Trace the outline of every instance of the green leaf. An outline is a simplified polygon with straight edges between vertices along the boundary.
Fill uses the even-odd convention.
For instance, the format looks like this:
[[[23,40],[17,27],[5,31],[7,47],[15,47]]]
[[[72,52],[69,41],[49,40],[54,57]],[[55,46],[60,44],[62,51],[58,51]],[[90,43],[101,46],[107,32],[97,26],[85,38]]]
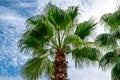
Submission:
[[[63,44],[64,42],[64,46],[66,46],[66,45],[71,43],[72,44],[75,46],[78,46],[82,44],[82,40],[76,35],[70,35],[65,38]]]
[[[53,65],[51,61],[46,57],[42,57],[44,58],[37,58],[29,59],[25,64],[21,70],[21,72],[24,78],[28,80],[36,80],[47,70],[48,73],[45,73],[50,77],[52,77],[53,73],[53,71],[49,69],[53,69]]]
[[[116,64],[119,60],[118,56],[119,58],[118,53],[114,52],[109,52],[105,54],[101,59],[99,63],[100,66],[104,69],[109,66],[112,66]]]
[[[84,22],[77,25],[77,30],[76,28],[75,34],[77,35],[82,39],[83,39],[88,36],[89,36],[91,32],[92,32],[95,27],[96,23],[95,24],[93,20],[88,20],[90,21],[84,21]]]
[[[79,49],[78,48],[73,50],[72,52],[72,56],[75,61],[75,66],[78,67],[79,67],[79,64],[86,62],[88,64],[91,62],[95,62],[99,60],[101,55],[99,51],[100,50],[95,49],[97,48],[83,47],[85,48]]]
[[[116,40],[111,34],[107,33],[102,33],[104,34],[101,34],[97,36],[95,41],[101,45],[99,46],[105,46],[116,45]]]
[[[79,13],[78,12],[78,6],[70,6],[66,11],[69,16],[71,21],[73,22],[76,18]]]
[[[47,10],[46,14],[48,18],[48,19],[54,26],[57,31],[58,29],[61,30],[65,29],[65,26],[62,26],[62,25],[66,19],[64,18],[67,18],[65,11],[50,3],[49,3],[46,8],[46,12]]]
[[[38,23],[38,24],[32,31],[31,29],[31,34],[30,35],[35,37],[36,38],[42,38],[46,39],[51,38],[54,34],[54,29],[52,24],[50,24],[47,20],[43,20],[45,21]]]
[[[70,46],[66,46],[65,49],[65,53],[68,54],[72,51],[71,50]]]
[[[120,78],[120,62],[118,62],[113,68],[111,73],[112,77],[112,80],[119,80]]]
[[[120,15],[119,10],[115,11],[114,13],[110,13],[106,14],[101,17],[101,21],[104,21],[105,24],[109,25],[110,29],[111,33],[112,32],[116,30],[120,30],[119,25],[120,25],[120,21],[119,18],[120,20]]]
[[[29,32],[29,35],[34,37],[37,38],[45,38],[46,39],[53,36],[54,34],[54,27],[53,26],[44,15],[40,15],[38,16],[37,14],[36,16],[29,18],[26,23],[27,25],[26,26]]]
[[[53,24],[56,30],[64,30],[69,28],[72,27],[72,24],[78,14],[78,7],[72,6],[67,9],[68,10],[63,10],[60,8],[59,8],[56,6],[50,3],[46,6],[45,11],[46,11],[46,15],[47,15],[49,21]]]
[[[31,55],[32,53],[32,56],[39,56],[45,54],[45,52],[48,50],[45,48],[46,44],[48,41],[46,39],[42,39],[40,40],[33,37],[28,34],[30,33],[25,33],[19,41],[18,44],[19,49],[20,47],[21,52],[24,52],[24,54],[28,54]],[[46,42],[46,41],[47,41],[47,42]]]

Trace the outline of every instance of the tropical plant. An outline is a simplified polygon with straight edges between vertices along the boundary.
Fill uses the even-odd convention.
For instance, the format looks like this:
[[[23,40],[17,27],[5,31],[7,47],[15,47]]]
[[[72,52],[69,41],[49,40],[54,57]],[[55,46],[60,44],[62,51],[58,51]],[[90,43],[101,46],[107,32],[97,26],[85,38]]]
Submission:
[[[112,78],[110,79],[115,80],[120,80],[120,43],[119,45],[120,41],[120,7],[118,7],[118,9],[113,13],[106,14],[101,17],[101,20],[104,25],[105,23],[105,27],[106,27],[106,25],[109,30],[110,28],[109,33],[104,33],[97,36],[96,40],[97,44],[98,42],[100,47],[105,47],[103,48],[107,47],[106,50],[107,48],[107,53],[102,57],[99,63],[100,66],[104,69],[106,69],[106,67],[112,66],[113,68],[111,72],[111,76]]]
[[[28,80],[36,80],[39,78],[44,74],[50,79],[53,80],[67,80],[67,64],[66,55],[67,57],[70,53],[71,54],[73,59],[74,59],[76,67],[79,67],[79,64],[83,63],[81,62],[85,62],[89,63],[90,61],[95,62],[99,60],[100,56],[100,52],[95,48],[94,43],[95,42],[90,42],[84,39],[88,36],[89,36],[94,29],[96,24],[92,19],[83,22],[78,24],[77,17],[79,15],[78,12],[78,7],[76,6],[72,6],[65,10],[62,9],[50,3],[48,3],[42,14],[37,15],[27,19],[26,24],[26,28],[27,28],[25,32],[22,36],[23,37],[19,40],[19,44],[18,46],[21,50],[21,52],[23,52],[28,55],[30,55],[33,57],[27,61],[23,67],[22,66],[21,72],[24,78]]]

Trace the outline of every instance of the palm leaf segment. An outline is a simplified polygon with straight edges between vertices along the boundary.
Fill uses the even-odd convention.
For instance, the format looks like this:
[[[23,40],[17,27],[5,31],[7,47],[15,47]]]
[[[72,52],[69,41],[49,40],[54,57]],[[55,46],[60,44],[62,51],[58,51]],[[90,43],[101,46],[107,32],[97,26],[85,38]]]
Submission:
[[[26,80],[37,80],[38,76],[39,78],[41,74],[42,76],[43,72],[44,72],[48,73],[46,74],[48,77],[53,75],[53,72],[54,70],[52,66],[53,66],[53,62],[49,59],[45,57],[41,58],[34,58],[27,61],[27,62],[23,67],[21,71],[24,78],[26,78]]]
[[[77,25],[77,28],[75,34],[77,35],[82,39],[83,39],[87,36],[90,35],[91,31],[95,28],[96,23],[92,22],[94,21],[90,19],[89,21],[86,21]]]
[[[56,30],[64,30],[69,28],[73,26],[71,25],[78,14],[78,7],[74,7],[73,5],[73,7],[69,7],[69,9],[65,11],[59,8],[54,5],[53,6],[50,2],[47,7],[45,9],[47,16],[47,17],[49,20],[54,26]]]
[[[105,67],[107,66],[111,66],[112,64],[112,66],[116,64],[120,59],[118,58],[120,58],[120,54],[115,52],[110,52],[106,53],[101,59],[100,62],[100,66],[104,68]]]
[[[110,30],[111,31],[113,31],[120,30],[119,26],[120,24],[120,19],[119,21],[120,17],[120,13],[118,12],[120,12],[119,7],[117,11],[116,9],[116,12],[103,15],[101,18],[108,26],[109,24]]]
[[[85,48],[79,49],[77,48],[72,51],[72,56],[75,61],[75,67],[82,67],[80,65],[83,63],[87,63],[85,64],[89,65],[89,63],[93,62],[93,63],[97,61],[99,61],[101,55],[99,51],[100,50],[98,50],[95,48],[87,47],[83,47]]]
[[[54,70],[53,67],[53,60],[50,56],[56,53],[54,52],[59,49],[64,49],[66,53],[72,53],[73,57],[74,58],[76,63],[79,64],[79,61],[84,61],[86,60],[85,59],[90,60],[94,61],[99,59],[100,54],[97,49],[89,47],[84,48],[84,46],[88,43],[84,41],[85,36],[86,37],[89,36],[89,35],[94,28],[95,24],[94,22],[91,22],[91,20],[78,24],[75,33],[74,31],[72,32],[68,30],[70,30],[74,27],[73,26],[76,26],[77,24],[75,25],[76,17],[78,14],[78,7],[70,7],[66,10],[63,10],[50,3],[48,3],[48,4],[44,10],[44,15],[37,15],[32,17],[27,20],[26,25],[26,31],[23,35],[21,39],[20,38],[18,47],[22,50],[20,51],[23,52],[26,54],[32,55],[34,57],[31,59],[29,59],[23,67],[21,71],[23,75],[26,79],[32,80],[36,80],[44,73],[46,73],[50,79],[51,77],[52,79]],[[71,46],[72,43],[72,48]],[[86,58],[84,59],[82,58]],[[84,53],[81,53],[82,52]],[[79,56],[80,55],[82,56]]]
[[[116,40],[115,35],[108,33],[105,33],[101,34],[97,36],[95,41],[101,46],[107,46],[110,45],[108,46],[112,45],[112,46],[117,44]]]
[[[118,62],[114,67],[112,70],[112,74],[111,72],[112,76],[112,80],[119,80],[120,78],[120,62]]]

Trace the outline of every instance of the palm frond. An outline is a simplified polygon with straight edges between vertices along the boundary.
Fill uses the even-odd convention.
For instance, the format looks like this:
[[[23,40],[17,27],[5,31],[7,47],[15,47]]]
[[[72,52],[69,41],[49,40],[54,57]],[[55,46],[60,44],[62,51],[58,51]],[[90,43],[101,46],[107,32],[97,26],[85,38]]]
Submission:
[[[72,56],[75,61],[75,66],[77,67],[81,67],[78,65],[85,62],[89,65],[90,62],[94,62],[93,63],[97,61],[99,61],[99,60],[101,56],[101,55],[100,51],[95,48],[85,47],[81,49],[77,49],[79,48],[73,50],[72,52]]]
[[[37,17],[36,15],[35,17],[28,19],[27,23],[29,23],[25,26],[27,26],[27,30],[23,35],[21,39],[19,40],[18,45],[18,46],[21,50],[21,52],[25,51],[23,52],[28,53],[28,51],[34,54],[35,52],[35,54],[37,53],[41,53],[43,50],[43,52],[46,50],[42,49],[46,46],[44,45],[50,41],[48,39],[53,37],[54,33],[55,34],[54,30],[55,30],[53,26],[46,18],[42,16],[42,17],[40,15],[37,19]],[[41,17],[39,20],[38,18],[40,17]]]
[[[77,16],[79,15],[78,6],[71,6],[65,11],[67,16],[65,21],[68,21],[64,23],[67,23],[66,30],[65,29],[66,34],[68,34],[74,31],[75,28],[77,24]],[[68,17],[68,18],[67,19],[67,17]]]
[[[53,64],[48,58],[44,57],[42,58],[34,58],[27,61],[21,70],[21,72],[23,76],[26,80],[36,80],[43,74],[45,74],[43,73],[47,70],[46,74],[50,77],[52,77],[53,73]]]
[[[104,24],[109,25],[110,29],[111,33],[112,32],[116,30],[120,30],[119,26],[120,24],[120,19],[119,21],[120,17],[120,14],[118,9],[116,12],[103,15],[101,18],[101,21],[105,22],[102,24],[106,23]]]
[[[99,63],[100,67],[102,67],[104,70],[106,67],[113,66],[120,60],[119,58],[120,58],[118,53],[114,52],[109,52],[105,54],[101,59]]]
[[[19,43],[18,47],[20,48],[20,51],[26,53],[24,54],[29,54],[29,56],[31,52],[32,55],[39,55],[34,52],[37,52],[38,54],[38,51],[40,56],[40,52],[44,51],[43,47],[43,43],[41,43],[41,42],[34,39],[30,37],[28,38],[23,38],[17,43]]]
[[[60,29],[59,30],[65,29],[66,26],[63,26],[64,23],[66,25],[65,22],[68,22],[66,21],[67,19],[66,18],[69,18],[66,15],[65,11],[50,3],[47,6],[45,9],[46,9],[45,11],[47,11],[46,14],[47,15],[48,19],[53,24],[56,30]],[[68,20],[69,20],[69,19]],[[65,21],[65,22],[64,21]]]
[[[46,6],[46,7],[44,11],[46,12],[46,16],[47,16],[49,21],[53,24],[56,30],[59,30],[57,29],[62,30],[63,30],[67,29],[71,27],[73,22],[78,14],[78,7],[72,6],[67,9],[68,10],[63,10],[60,8],[59,8],[56,6],[50,3]]]
[[[112,79],[113,80],[119,80],[120,78],[120,62],[118,62],[113,68],[111,73],[112,77],[111,75]]]
[[[37,55],[41,56],[39,55],[44,55],[42,54],[48,50],[44,48],[46,43],[49,42],[47,40],[47,39],[42,38],[44,39],[38,39],[34,37],[36,36],[31,36],[29,32],[30,31],[27,32],[24,34],[23,35],[21,39],[20,39],[18,43],[18,47],[20,48],[21,52],[24,52],[26,54],[30,54],[28,55],[32,54],[33,56]],[[36,35],[37,35],[37,34],[36,33]],[[47,41],[48,42],[46,42],[46,41]],[[42,52],[42,53],[41,54],[41,52]]]
[[[116,40],[111,34],[107,33],[102,33],[104,34],[101,34],[97,36],[95,41],[101,46],[105,46],[116,45]]]
[[[46,38],[44,39],[52,37],[54,34],[54,28],[52,24],[46,19],[48,18],[42,17],[40,21],[35,25],[33,26],[35,26],[31,31],[30,29],[30,34],[29,35],[34,37],[37,38]]]
[[[70,46],[68,45],[67,47],[66,45],[64,49],[66,54],[69,54],[72,50]]]
[[[66,46],[66,45],[71,43],[72,44],[74,45],[72,46],[77,46],[81,45],[83,41],[76,35],[70,35],[65,38],[63,44],[64,42],[64,46]]]
[[[78,6],[70,6],[66,11],[67,14],[72,22],[72,24],[74,20],[75,20],[79,13],[78,12]]]
[[[31,17],[26,20],[26,28],[29,29],[33,29],[41,20],[41,19],[45,17],[44,15],[36,15],[32,17]]]
[[[96,23],[95,24],[93,20],[87,20],[89,21],[85,21],[82,23],[78,24],[77,28],[75,32],[76,36],[77,35],[82,39],[83,39],[88,36],[89,36],[91,32],[91,30],[92,32],[95,27]]]

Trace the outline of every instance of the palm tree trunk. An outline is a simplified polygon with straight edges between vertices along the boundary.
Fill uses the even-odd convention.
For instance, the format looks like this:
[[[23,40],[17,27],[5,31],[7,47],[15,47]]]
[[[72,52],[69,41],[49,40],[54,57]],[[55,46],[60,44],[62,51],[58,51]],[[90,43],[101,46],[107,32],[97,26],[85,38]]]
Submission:
[[[67,63],[64,50],[62,49],[59,50],[57,50],[54,64],[54,71],[55,69],[54,74],[54,79],[51,80],[67,80]]]

